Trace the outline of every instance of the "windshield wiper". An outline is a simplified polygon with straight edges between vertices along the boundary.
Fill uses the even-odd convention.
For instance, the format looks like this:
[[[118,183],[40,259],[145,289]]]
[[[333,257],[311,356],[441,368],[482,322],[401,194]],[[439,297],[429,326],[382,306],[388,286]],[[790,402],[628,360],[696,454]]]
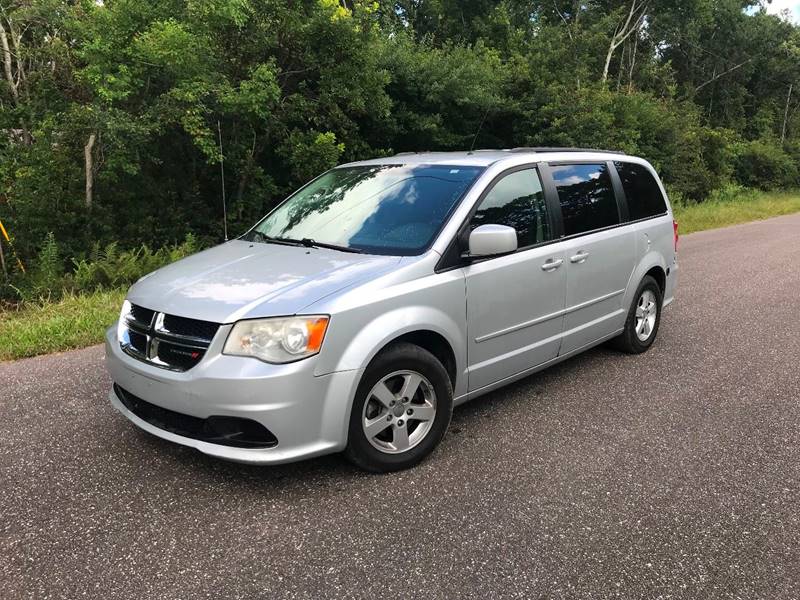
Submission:
[[[299,246],[313,248],[323,248],[336,250],[344,252],[355,253],[364,253],[360,249],[319,242],[309,238],[296,239],[281,237],[274,237],[268,236],[259,231],[253,231],[252,237],[254,241],[259,242],[281,244],[279,245]]]
[[[281,245],[296,246],[300,246],[304,245],[300,241],[287,238],[280,238],[268,236],[258,231],[254,231],[252,234],[252,241],[263,243],[272,243]]]
[[[302,238],[299,242],[304,246],[309,247],[313,247],[331,249],[340,251],[344,252],[355,253],[364,253],[360,249],[321,242],[318,242],[310,238]]]

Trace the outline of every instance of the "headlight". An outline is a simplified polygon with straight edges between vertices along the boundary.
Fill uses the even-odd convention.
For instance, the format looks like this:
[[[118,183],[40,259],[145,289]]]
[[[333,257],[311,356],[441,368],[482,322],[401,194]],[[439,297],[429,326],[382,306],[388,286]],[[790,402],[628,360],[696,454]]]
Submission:
[[[261,319],[240,321],[235,324],[228,336],[222,354],[241,356],[251,356],[270,363],[286,363],[295,361],[319,353],[329,321],[329,317],[320,315],[311,316]]]
[[[119,319],[117,326],[117,340],[120,342],[127,341],[127,317],[129,316],[131,309],[131,305],[129,301],[125,300],[122,306]]]

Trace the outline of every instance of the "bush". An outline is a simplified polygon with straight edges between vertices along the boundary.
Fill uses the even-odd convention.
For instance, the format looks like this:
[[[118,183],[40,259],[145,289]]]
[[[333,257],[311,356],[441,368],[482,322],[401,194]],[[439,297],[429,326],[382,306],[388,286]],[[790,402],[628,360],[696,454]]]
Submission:
[[[730,183],[712,192],[705,201],[709,203],[719,203],[756,202],[762,196],[757,189],[747,188],[734,183]]]
[[[39,302],[56,301],[66,295],[117,289],[129,286],[143,276],[159,268],[196,252],[200,249],[196,237],[189,233],[183,242],[153,250],[146,245],[130,250],[120,249],[116,241],[103,247],[96,243],[87,258],[78,260],[72,259],[72,270],[66,274],[59,247],[52,233],[48,233],[36,259],[28,273],[17,272],[10,283],[0,287],[0,299],[12,304],[30,304]]]
[[[96,243],[87,259],[73,260],[74,268],[73,273],[68,277],[70,290],[77,292],[87,292],[117,288],[130,285],[145,275],[165,265],[194,253],[198,250],[196,238],[188,233],[183,243],[152,250],[146,244],[132,250],[121,250],[115,241],[102,248]]]
[[[797,166],[790,155],[774,143],[762,140],[756,140],[738,144],[735,149],[735,164],[734,177],[737,182],[744,186],[768,190],[796,186],[798,182],[798,171]]]

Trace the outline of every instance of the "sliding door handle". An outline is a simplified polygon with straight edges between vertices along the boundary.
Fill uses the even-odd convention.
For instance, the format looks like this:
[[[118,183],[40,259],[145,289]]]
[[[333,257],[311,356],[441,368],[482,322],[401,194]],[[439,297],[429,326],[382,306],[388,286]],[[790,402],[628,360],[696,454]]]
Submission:
[[[580,251],[578,253],[570,257],[570,263],[582,263],[588,258],[589,254],[588,252]]]
[[[541,269],[545,271],[552,271],[560,267],[563,263],[563,259],[550,259],[541,265]]]

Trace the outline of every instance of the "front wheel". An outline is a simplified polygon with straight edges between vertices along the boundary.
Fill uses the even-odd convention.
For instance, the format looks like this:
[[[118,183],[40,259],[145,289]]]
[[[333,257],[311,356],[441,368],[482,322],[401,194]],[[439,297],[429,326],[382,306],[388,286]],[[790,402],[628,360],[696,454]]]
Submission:
[[[413,344],[399,343],[380,353],[367,368],[359,385],[351,413],[346,456],[359,467],[373,472],[387,472],[409,468],[430,454],[444,436],[452,415],[452,388],[449,376],[439,360],[429,352]]]
[[[629,353],[641,353],[647,350],[654,342],[659,328],[663,299],[660,287],[653,277],[648,275],[644,277],[635,294],[633,302],[628,314],[623,332],[614,341],[615,346],[622,351]]]

